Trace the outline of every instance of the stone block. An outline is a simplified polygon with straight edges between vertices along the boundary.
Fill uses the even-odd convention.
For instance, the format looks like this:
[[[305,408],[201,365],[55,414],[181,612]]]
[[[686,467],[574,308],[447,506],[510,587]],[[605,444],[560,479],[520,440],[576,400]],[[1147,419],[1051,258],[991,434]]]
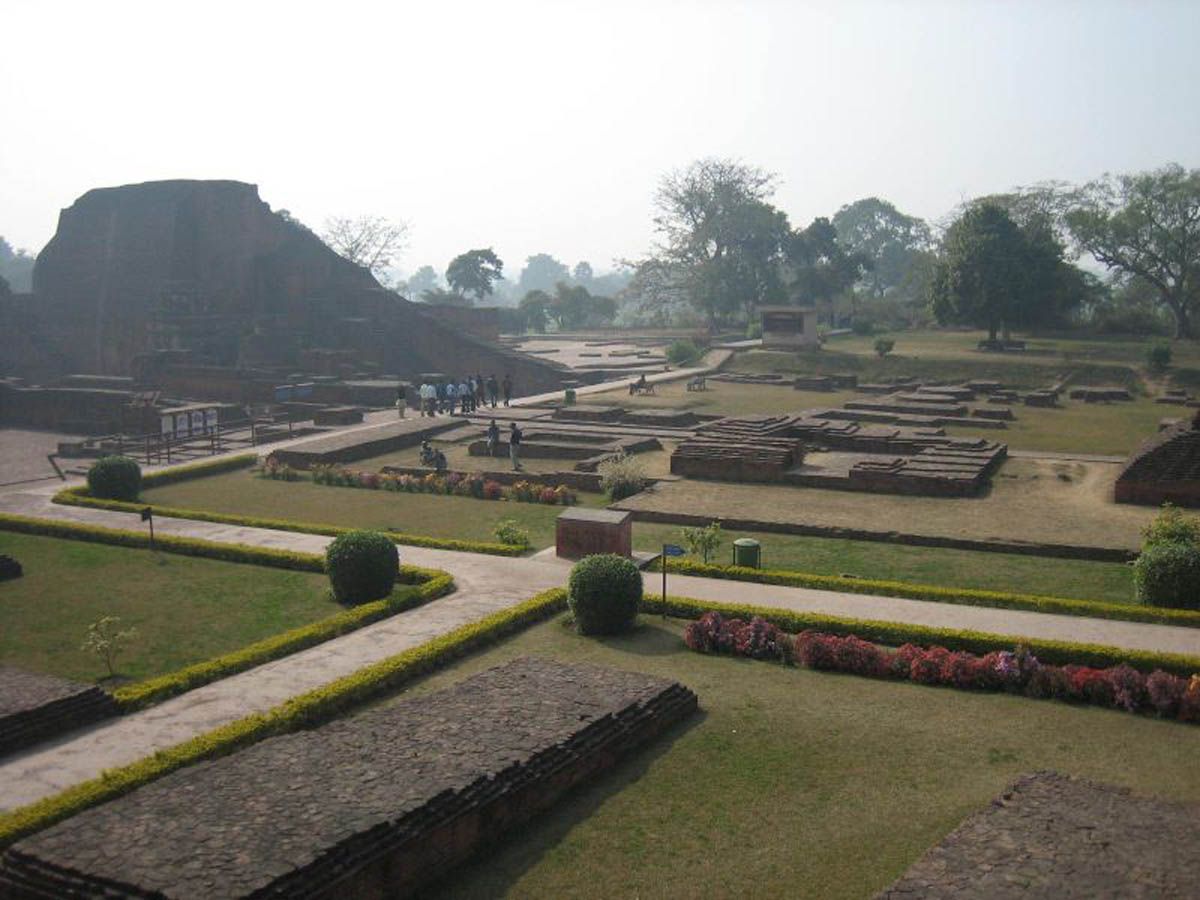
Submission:
[[[627,557],[632,556],[632,513],[607,510],[573,508],[566,510],[559,515],[556,522],[556,555],[561,558],[578,559],[588,555],[603,553],[611,553]]]

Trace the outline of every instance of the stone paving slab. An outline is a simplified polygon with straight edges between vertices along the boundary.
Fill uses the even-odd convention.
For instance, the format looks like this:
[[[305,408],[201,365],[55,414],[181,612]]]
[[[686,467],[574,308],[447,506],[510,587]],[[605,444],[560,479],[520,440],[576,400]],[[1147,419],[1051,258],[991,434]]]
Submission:
[[[20,842],[6,853],[0,878],[17,896],[36,891],[120,897],[226,898],[253,896],[328,897],[402,895],[555,801],[569,786],[606,767],[696,709],[696,695],[676,682],[632,672],[523,657],[431,694],[403,700],[314,730],[272,738],[233,755],[182,770]]]
[[[878,895],[878,900],[1009,900],[1043,898],[1058,900],[1116,900],[1120,898],[1200,898],[1200,805],[1180,804],[1134,796],[1128,790],[1046,772],[1021,778],[985,809],[971,816],[919,860],[899,880]]]

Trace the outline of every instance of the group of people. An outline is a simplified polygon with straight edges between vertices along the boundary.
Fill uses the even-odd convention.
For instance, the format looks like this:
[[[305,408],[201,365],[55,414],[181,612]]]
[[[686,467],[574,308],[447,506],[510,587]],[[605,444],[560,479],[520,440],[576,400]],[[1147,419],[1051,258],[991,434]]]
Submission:
[[[447,469],[447,460],[443,450],[433,447],[428,439],[423,439],[420,448],[420,465],[432,467],[440,473]],[[514,471],[521,471],[520,450],[523,434],[516,422],[510,422],[508,436],[509,455]],[[488,455],[493,458],[498,454],[501,432],[494,417],[486,430],[486,440]]]
[[[418,390],[422,416],[435,416],[440,413],[453,415],[456,411],[469,414],[490,403],[491,408],[495,409],[502,395],[504,407],[509,407],[513,391],[513,381],[507,373],[499,383],[493,373],[485,379],[481,374],[454,379],[423,382]]]

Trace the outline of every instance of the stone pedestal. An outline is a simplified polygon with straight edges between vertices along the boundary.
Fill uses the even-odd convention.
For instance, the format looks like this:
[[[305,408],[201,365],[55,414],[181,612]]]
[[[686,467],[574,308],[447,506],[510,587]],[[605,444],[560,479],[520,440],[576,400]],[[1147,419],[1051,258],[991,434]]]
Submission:
[[[556,555],[561,558],[578,559],[588,555],[604,553],[612,553],[627,557],[632,556],[632,513],[607,510],[573,508],[565,511],[558,516],[556,527]]]

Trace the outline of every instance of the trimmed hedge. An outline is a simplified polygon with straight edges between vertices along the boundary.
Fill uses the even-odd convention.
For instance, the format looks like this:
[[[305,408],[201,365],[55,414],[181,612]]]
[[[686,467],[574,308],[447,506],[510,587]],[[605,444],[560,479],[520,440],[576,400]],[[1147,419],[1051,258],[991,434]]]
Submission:
[[[252,467],[257,463],[258,457],[254,452],[172,467],[143,474],[142,488],[159,487],[196,478]]]
[[[1162,541],[1147,544],[1134,566],[1134,581],[1138,598],[1148,606],[1195,610],[1200,609],[1200,548],[1194,544],[1175,541]]]
[[[0,815],[0,848],[89,808],[122,795],[187,765],[228,754],[265,738],[325,722],[350,707],[395,688],[522,627],[544,619],[566,608],[565,591],[560,588],[541,593],[529,600],[372,665],[322,687],[293,698],[263,714],[253,714],[128,765],[113,770],[27,806]]]
[[[855,635],[862,639],[891,646],[899,646],[908,643],[927,646],[937,644],[952,650],[963,650],[983,655],[994,650],[1011,650],[1018,644],[1025,646],[1042,661],[1059,665],[1074,664],[1100,668],[1126,663],[1137,670],[1149,673],[1158,668],[1175,675],[1200,674],[1200,656],[1128,649],[1108,646],[993,634],[982,632],[841,617],[773,608],[718,603],[668,595],[665,613],[679,618],[698,619],[706,612],[715,611],[728,618],[750,619],[759,617],[790,633],[812,630],[838,635]],[[660,613],[664,609],[661,600],[653,600],[643,604],[644,613]]]
[[[630,559],[614,554],[597,554],[586,556],[572,567],[568,581],[568,602],[579,633],[586,635],[609,635],[629,630],[635,622],[643,596],[643,584],[640,572]]]
[[[416,608],[452,592],[456,586],[450,575],[429,570],[414,570],[430,577],[416,585],[410,585],[384,599],[361,605],[310,624],[269,637],[227,654],[133,685],[117,689],[113,695],[123,714],[137,710],[204,685],[321,643],[398,613]]]
[[[396,545],[380,532],[357,530],[340,535],[326,548],[325,563],[334,595],[338,602],[348,605],[358,605],[382,599],[390,594],[394,585],[399,564],[399,558]]]
[[[92,497],[84,486],[60,490],[53,498],[54,503],[124,512],[139,512],[148,505],[156,515],[175,518],[301,533],[335,536],[357,529],[348,527],[237,515],[108,500]],[[524,549],[491,542],[480,542],[385,531],[389,539],[398,544],[438,549],[503,556],[522,556]]]
[[[136,501],[142,486],[142,474],[140,466],[134,459],[125,456],[111,455],[102,457],[89,468],[86,476],[89,491],[96,496],[111,499],[126,501]]]
[[[811,588],[859,594],[870,594],[1001,609],[1009,609],[1196,628],[1200,628],[1200,611],[1167,609],[1040,595],[926,585],[897,581],[850,578],[786,570],[714,565],[691,561],[671,560],[668,570],[674,573],[774,585]]]

